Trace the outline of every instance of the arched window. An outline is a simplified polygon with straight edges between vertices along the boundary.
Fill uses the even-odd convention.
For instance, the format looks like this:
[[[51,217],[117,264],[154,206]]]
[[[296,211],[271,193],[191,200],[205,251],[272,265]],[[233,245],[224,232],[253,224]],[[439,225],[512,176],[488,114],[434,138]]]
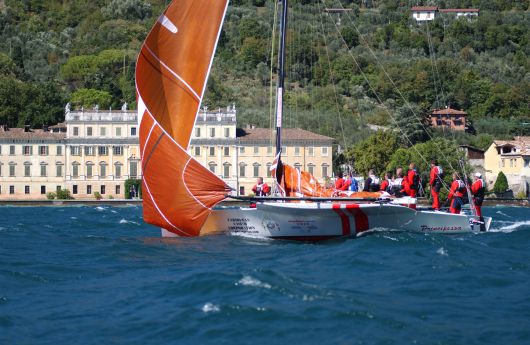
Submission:
[[[270,162],[266,164],[266,168],[267,172],[266,173],[267,177],[271,177],[272,175],[271,170],[272,162],[271,164]]]
[[[75,160],[72,164],[72,177],[76,178],[79,177],[79,169],[80,163],[79,163],[76,161]]]
[[[247,164],[243,162],[242,161],[239,165],[239,176],[241,177],[245,177],[246,173],[246,166]]]
[[[86,174],[85,174],[87,178],[92,178],[93,176],[93,169],[94,163],[93,163],[90,161],[86,163]]]
[[[255,177],[259,177],[260,175],[260,164],[256,162],[256,163],[253,164],[253,176]]]
[[[32,163],[28,161],[24,162],[24,177],[30,177],[31,175],[31,167]]]
[[[308,172],[313,175],[314,175],[314,171],[315,165],[313,163],[309,163],[308,166]]]
[[[301,170],[301,164],[299,163],[295,163],[294,166],[296,169]]]
[[[225,178],[229,178],[230,176],[230,172],[231,164],[227,163],[224,163],[223,168],[223,177]]]
[[[107,168],[108,164],[104,161],[101,161],[99,164],[99,175],[101,178],[105,178],[107,175]]]
[[[119,162],[116,162],[114,165],[114,176],[117,178],[121,178],[122,174],[122,170],[123,164]]]
[[[215,174],[216,172],[216,168],[217,164],[215,162],[211,161],[208,165],[209,165],[209,170],[213,173]]]
[[[41,162],[40,165],[40,176],[42,177],[46,177],[47,175],[47,169],[48,163],[44,162]]]
[[[323,163],[325,164],[322,164],[322,178],[325,178],[329,176],[328,174],[328,170],[329,166],[327,163]]]

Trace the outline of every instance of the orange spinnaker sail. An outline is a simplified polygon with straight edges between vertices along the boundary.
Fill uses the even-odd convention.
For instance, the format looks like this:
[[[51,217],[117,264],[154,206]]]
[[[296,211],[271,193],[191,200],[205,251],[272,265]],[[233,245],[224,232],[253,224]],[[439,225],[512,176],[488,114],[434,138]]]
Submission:
[[[286,196],[295,197],[332,197],[334,193],[334,189],[325,187],[320,184],[313,175],[308,172],[300,170],[289,165],[283,164],[283,174],[282,178]]]
[[[230,189],[223,180],[212,173],[188,154],[191,135],[200,106],[228,2],[227,0],[179,0],[171,3],[164,13],[160,16],[143,44],[136,66],[136,82],[140,128],[139,132],[143,174],[143,216],[145,221],[182,236],[197,236],[215,204],[224,199]]]

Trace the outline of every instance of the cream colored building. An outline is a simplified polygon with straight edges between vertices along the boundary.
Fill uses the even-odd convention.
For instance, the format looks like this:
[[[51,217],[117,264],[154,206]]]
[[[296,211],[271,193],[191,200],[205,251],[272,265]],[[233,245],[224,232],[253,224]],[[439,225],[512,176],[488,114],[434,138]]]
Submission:
[[[484,167],[486,175],[486,181],[489,189],[493,188],[495,182],[500,171],[506,175],[510,188],[516,193],[522,191],[527,194],[530,178],[530,137],[515,137],[514,140],[505,141],[501,140],[495,140],[485,153],[484,160]]]
[[[94,199],[94,193],[99,192],[102,197],[125,198],[125,181],[130,178],[140,179],[142,175],[140,161],[137,116],[136,111],[71,110],[66,106],[65,122],[42,130],[0,129],[0,199],[45,199],[47,192],[54,192],[58,189],[68,189],[75,199]],[[249,195],[257,177],[263,177],[270,186],[274,183],[269,169],[275,157],[274,132],[269,129],[249,127],[245,129],[237,128],[235,105],[224,109],[210,111],[203,109],[198,116],[190,142],[189,153],[207,168],[227,182],[240,195]],[[310,172],[321,182],[332,174],[332,147],[333,139],[300,129],[283,129],[282,136],[283,142],[282,159],[286,163]]]
[[[256,182],[257,177],[263,177],[266,183],[272,186],[273,182],[270,172],[270,167],[275,157],[275,133],[270,129],[249,127],[245,129],[237,128],[235,107],[214,111],[202,111],[198,117],[192,138],[189,153],[203,165],[227,182],[239,195],[247,195],[252,193],[252,188]],[[332,175],[332,138],[320,135],[300,129],[291,129],[287,128],[282,130],[282,141],[284,145],[282,149],[282,158],[284,162],[314,174],[318,181],[323,182],[325,178]]]
[[[137,115],[136,111],[119,110],[115,111],[106,110],[72,111],[67,110],[65,116],[66,134],[65,144],[66,156],[65,183],[74,198],[78,199],[89,198],[94,198],[94,193],[98,192],[104,197],[125,198],[124,182],[129,178],[140,179],[141,175]]]
[[[48,192],[54,192],[59,189],[65,188],[65,167],[66,157],[64,143],[65,133],[54,133],[44,130],[32,130],[28,128],[8,128],[3,125],[0,129],[0,199],[45,199]]]

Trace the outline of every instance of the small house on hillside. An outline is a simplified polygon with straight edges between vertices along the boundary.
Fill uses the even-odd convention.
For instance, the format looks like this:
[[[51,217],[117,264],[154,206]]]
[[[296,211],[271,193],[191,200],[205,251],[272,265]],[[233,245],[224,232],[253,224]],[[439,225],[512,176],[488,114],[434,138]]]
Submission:
[[[415,6],[411,8],[413,18],[417,21],[429,21],[434,20],[435,17],[438,11],[438,7],[436,6]]]
[[[456,18],[463,17],[467,17],[469,18],[478,16],[480,11],[478,8],[471,8],[467,9],[440,9],[439,11],[440,13],[455,14]]]
[[[431,121],[432,127],[436,128],[437,127],[447,129],[464,131],[466,128],[466,123],[467,113],[462,110],[458,110],[447,107],[448,108],[434,110],[431,115]]]

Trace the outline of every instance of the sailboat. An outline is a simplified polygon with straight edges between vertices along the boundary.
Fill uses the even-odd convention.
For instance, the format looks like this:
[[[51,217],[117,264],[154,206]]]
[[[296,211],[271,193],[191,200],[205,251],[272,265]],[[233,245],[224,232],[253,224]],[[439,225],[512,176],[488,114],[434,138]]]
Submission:
[[[228,0],[174,0],[157,20],[142,46],[136,66],[136,80],[140,145],[143,175],[143,217],[145,222],[161,227],[163,236],[196,236],[222,232],[253,237],[313,241],[358,235],[370,230],[381,228],[434,233],[457,233],[479,231],[481,222],[475,216],[416,210],[414,198],[383,199],[378,198],[335,198],[308,173],[283,164],[281,160],[281,130],[282,126],[285,37],[288,1],[282,0],[281,35],[279,57],[279,81],[277,91],[276,126],[277,155],[273,166],[281,196],[273,199],[255,199],[256,207],[214,207],[229,196],[231,189],[224,181],[202,165],[188,153],[192,131],[199,111],[228,4]],[[488,229],[492,218],[484,218],[484,228]]]

